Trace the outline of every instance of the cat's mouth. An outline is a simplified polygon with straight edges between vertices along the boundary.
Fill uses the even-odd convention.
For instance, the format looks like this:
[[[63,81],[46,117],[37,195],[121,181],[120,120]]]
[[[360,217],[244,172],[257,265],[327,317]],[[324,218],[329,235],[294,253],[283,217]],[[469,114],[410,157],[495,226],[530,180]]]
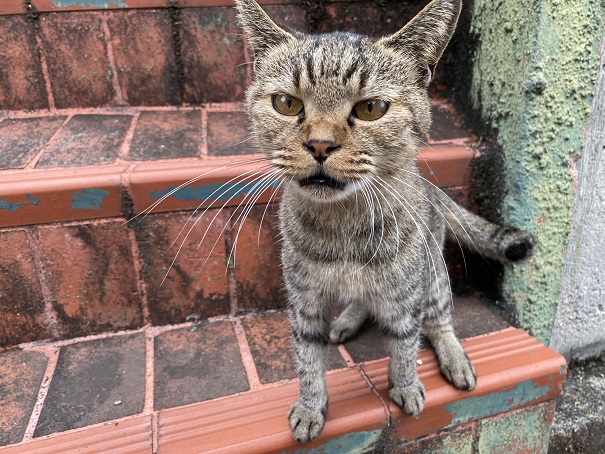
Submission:
[[[313,185],[328,187],[335,189],[343,190],[345,187],[345,183],[336,180],[322,173],[319,173],[305,179],[299,181],[300,186],[303,187]]]

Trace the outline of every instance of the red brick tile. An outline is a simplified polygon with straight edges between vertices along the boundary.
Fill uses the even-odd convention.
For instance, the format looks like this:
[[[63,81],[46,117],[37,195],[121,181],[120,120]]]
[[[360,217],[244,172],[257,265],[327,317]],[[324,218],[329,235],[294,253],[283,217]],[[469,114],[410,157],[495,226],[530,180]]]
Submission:
[[[0,314],[0,348],[16,345],[20,343],[50,338],[51,334],[45,322],[44,307],[44,300],[34,264],[34,255],[29,245],[25,231],[13,231],[11,232],[0,232]]]
[[[207,124],[207,143],[209,155],[218,156],[250,154],[258,152],[251,141],[248,140],[247,125],[247,115],[243,112],[209,112]]]
[[[112,420],[139,413],[143,410],[145,395],[145,333],[132,334],[73,344],[61,348],[57,364],[34,434],[37,437]]]
[[[155,338],[155,409],[163,409],[207,400],[248,390],[249,387],[234,331],[230,322],[219,322],[215,323],[203,323],[192,327],[163,333]]]
[[[40,15],[39,21],[43,45],[55,103],[58,108],[79,107],[93,107],[111,104],[114,94],[112,83],[112,73],[108,58],[101,18],[102,13],[90,12],[74,12],[67,14],[61,14],[53,13]]]
[[[28,352],[20,350],[8,351],[0,354],[0,402],[1,413],[0,411],[0,446],[16,443],[22,439],[28,424],[30,416],[35,404],[39,388],[47,366],[47,358],[40,352]]]
[[[169,158],[192,157],[199,156],[201,143],[201,110],[192,110],[194,111],[142,112],[137,122],[129,154],[129,160],[153,160]]]
[[[5,0],[0,3],[0,15],[20,14],[25,12],[24,2],[20,0]]]
[[[234,226],[232,236],[233,241],[237,241],[237,246],[234,258],[237,293],[238,309],[243,310],[266,309],[277,309],[285,307],[285,293],[283,289],[282,274],[280,263],[280,249],[278,245],[278,222],[276,214],[277,208],[274,204],[268,208],[265,215],[265,206],[257,206],[252,209],[243,225],[237,222]],[[264,216],[261,229],[261,220]]]
[[[156,105],[179,104],[180,100],[175,53],[172,40],[172,29],[167,11],[162,9],[152,11],[117,11],[110,13],[107,17],[122,95],[127,102],[132,105]]]
[[[300,2],[290,2],[284,1],[282,5],[275,4],[263,5],[263,8],[270,17],[280,26],[290,30],[295,30],[303,32],[306,31],[307,27],[306,11]]]
[[[242,319],[242,324],[245,330],[246,336],[256,367],[261,383],[271,383],[286,379],[291,379],[297,376],[295,362],[293,354],[293,346],[287,312],[273,312]],[[327,369],[330,370],[343,368],[347,366],[335,345],[330,345]]]
[[[78,166],[100,164],[109,164],[114,162],[118,154],[132,120],[132,116],[124,115],[75,115],[62,129],[56,138],[50,143],[35,167]]]
[[[88,427],[64,433],[54,434],[48,437],[29,441],[25,443],[2,449],[2,454],[65,454],[69,453],[88,454],[93,454],[101,452],[116,452],[132,454],[152,454],[152,427],[150,415],[146,415],[119,421],[114,421],[109,424],[93,427]]]
[[[137,328],[143,325],[141,302],[138,290],[128,232],[128,228],[117,222],[90,224],[66,227],[60,226],[39,227],[39,240],[42,251],[49,290],[53,300],[53,305],[58,314],[59,325],[63,335],[67,337],[75,337],[95,333]]]
[[[147,296],[152,322],[157,325],[161,325],[185,322],[188,315],[196,314],[203,318],[229,313],[230,309],[229,291],[226,270],[225,246],[221,231],[226,221],[226,213],[220,213],[212,223],[204,240],[202,238],[217,210],[210,210],[191,231],[182,248],[178,251],[182,241],[194,222],[188,220],[191,213],[149,216],[139,223],[134,220],[139,249],[142,259],[142,273],[147,289]],[[183,234],[179,237],[180,228],[184,228]],[[174,240],[175,245],[169,249]],[[171,263],[176,258],[170,270]]]
[[[0,169],[15,169],[25,167],[32,159],[50,139],[63,123],[66,117],[62,116],[54,117],[43,117],[20,119],[8,119],[0,123]]]
[[[243,100],[247,73],[241,28],[236,24],[236,12],[234,8],[191,8],[185,9],[180,12],[182,23],[181,30],[181,57],[185,79],[184,100],[189,103],[230,102]]]
[[[48,107],[48,100],[40,62],[37,52],[33,26],[29,24],[24,16],[2,16],[0,23],[0,41],[2,45],[2,52],[0,56],[0,110],[43,109]]]

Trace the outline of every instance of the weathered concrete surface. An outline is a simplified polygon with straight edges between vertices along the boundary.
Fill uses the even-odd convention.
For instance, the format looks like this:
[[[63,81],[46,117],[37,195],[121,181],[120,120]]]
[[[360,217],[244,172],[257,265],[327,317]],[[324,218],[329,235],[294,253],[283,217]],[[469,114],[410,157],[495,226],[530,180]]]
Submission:
[[[562,291],[550,345],[569,359],[584,359],[594,356],[598,356],[605,351],[605,222],[605,140],[605,48],[602,48],[601,69],[597,84],[590,122],[586,134],[586,142],[583,154],[577,165],[579,185],[574,204],[573,224],[567,251],[567,260],[563,277]]]
[[[497,133],[497,140],[504,155],[504,194],[501,214],[504,222],[527,230],[535,234],[538,244],[535,255],[527,265],[506,268],[503,286],[504,297],[515,305],[520,324],[543,342],[549,342],[561,290],[561,280],[566,258],[565,252],[571,227],[573,199],[575,194],[574,179],[569,163],[583,150],[583,130],[587,126],[599,62],[597,49],[602,36],[605,5],[599,0],[566,1],[556,0],[473,0],[472,5],[472,18],[469,32],[474,42],[470,94],[473,108],[481,119]]]
[[[553,425],[548,453],[553,454],[571,453],[578,454],[605,453],[605,362],[601,360],[594,360],[570,368],[560,396],[557,400],[557,406]]]

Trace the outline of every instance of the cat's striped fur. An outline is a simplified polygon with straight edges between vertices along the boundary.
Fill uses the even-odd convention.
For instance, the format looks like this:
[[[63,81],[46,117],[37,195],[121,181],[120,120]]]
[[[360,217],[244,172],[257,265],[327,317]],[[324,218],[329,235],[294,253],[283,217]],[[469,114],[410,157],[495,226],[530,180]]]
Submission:
[[[424,407],[425,391],[416,374],[416,356],[422,323],[439,360],[443,375],[457,388],[471,390],[477,385],[475,372],[452,329],[450,288],[441,250],[446,236],[487,256],[506,262],[522,260],[530,254],[533,243],[530,235],[514,229],[497,226],[461,208],[421,177],[416,164],[416,152],[431,123],[427,86],[433,69],[453,33],[461,7],[461,0],[434,0],[397,34],[377,40],[349,33],[310,35],[286,31],[277,26],[253,0],[236,0],[239,16],[255,54],[255,79],[247,92],[247,108],[256,145],[266,153],[284,187],[279,213],[283,240],[282,260],[291,316],[291,325],[300,380],[300,398],[290,411],[289,420],[295,439],[304,442],[316,438],[323,427],[328,407],[324,363],[328,342],[344,342],[371,316],[378,322],[388,341],[390,358],[389,373],[391,398],[408,414],[418,415]],[[366,108],[369,113],[379,104],[366,104],[375,99],[387,111],[377,119],[361,120]],[[330,323],[332,309],[347,306],[340,318]],[[298,99],[303,107],[295,115]],[[362,115],[355,113],[359,102]]]

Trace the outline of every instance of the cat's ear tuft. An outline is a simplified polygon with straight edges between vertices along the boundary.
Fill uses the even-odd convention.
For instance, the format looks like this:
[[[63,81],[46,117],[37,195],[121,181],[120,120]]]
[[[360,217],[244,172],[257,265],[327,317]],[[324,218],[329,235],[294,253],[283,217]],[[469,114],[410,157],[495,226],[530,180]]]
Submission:
[[[399,31],[390,36],[381,39],[379,43],[387,47],[412,55],[424,67],[432,68],[436,65],[455,30],[462,5],[462,0],[433,0],[424,9]]]
[[[235,0],[236,5],[240,22],[246,33],[247,39],[256,56],[258,57],[268,50],[276,46],[294,38],[293,35],[276,25],[258,4],[255,0]]]

